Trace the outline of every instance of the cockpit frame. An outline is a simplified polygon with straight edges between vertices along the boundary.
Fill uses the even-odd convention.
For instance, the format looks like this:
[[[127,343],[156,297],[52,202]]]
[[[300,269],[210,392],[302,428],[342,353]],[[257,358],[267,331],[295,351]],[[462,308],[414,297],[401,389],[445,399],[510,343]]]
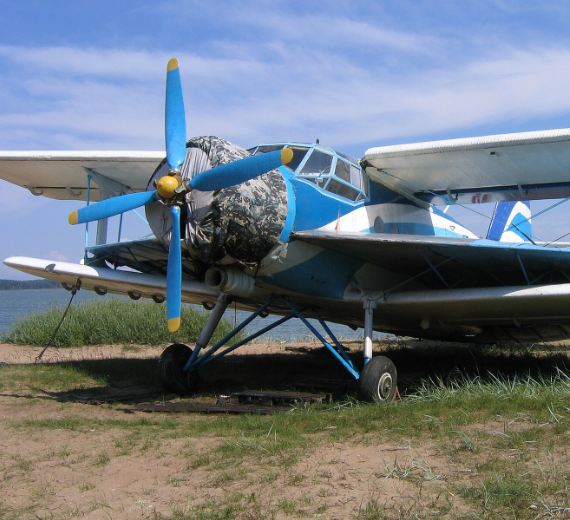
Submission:
[[[277,143],[273,144],[262,144],[251,148],[247,150],[253,155],[290,147],[294,152],[294,160],[285,166],[296,174],[297,178],[313,183],[326,192],[353,202],[359,202],[368,198],[368,178],[357,160],[318,143],[311,144],[301,143]]]

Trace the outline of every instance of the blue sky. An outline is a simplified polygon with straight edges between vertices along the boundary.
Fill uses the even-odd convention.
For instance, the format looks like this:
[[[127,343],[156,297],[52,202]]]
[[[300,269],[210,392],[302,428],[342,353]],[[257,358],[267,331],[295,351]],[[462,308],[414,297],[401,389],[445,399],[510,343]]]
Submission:
[[[570,126],[570,4],[566,1],[435,0],[337,1],[222,0],[210,1],[64,1],[24,0],[3,3],[0,24],[0,150],[163,150],[163,116],[165,64],[174,55],[181,63],[189,135],[216,134],[245,147],[261,142],[296,140],[321,142],[358,157],[370,146],[564,127]],[[78,204],[37,198],[0,180],[0,258],[17,255],[77,261],[82,256],[83,230],[66,225],[66,216]],[[134,217],[126,232],[129,238],[136,238],[146,231]],[[536,222],[536,236],[547,238],[551,225]],[[20,274],[1,265],[0,278],[23,278]]]

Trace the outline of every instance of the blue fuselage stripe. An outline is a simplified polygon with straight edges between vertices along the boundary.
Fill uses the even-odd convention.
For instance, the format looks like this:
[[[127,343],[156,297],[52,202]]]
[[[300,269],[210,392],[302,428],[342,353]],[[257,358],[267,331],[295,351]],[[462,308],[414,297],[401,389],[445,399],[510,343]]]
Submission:
[[[279,170],[283,177],[287,188],[288,210],[285,224],[279,240],[284,243],[288,242],[295,222],[296,214],[296,199],[291,179],[294,178],[294,173],[282,165]]]

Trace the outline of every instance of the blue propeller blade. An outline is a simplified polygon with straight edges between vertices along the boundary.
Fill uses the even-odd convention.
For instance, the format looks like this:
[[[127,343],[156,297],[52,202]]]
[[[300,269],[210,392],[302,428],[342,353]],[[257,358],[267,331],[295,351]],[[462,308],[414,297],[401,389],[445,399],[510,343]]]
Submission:
[[[181,82],[178,60],[173,57],[168,63],[167,69],[166,92],[165,123],[165,129],[167,161],[171,169],[178,169],[184,163],[186,151],[186,127],[185,114]]]
[[[176,332],[179,328],[180,324],[181,304],[182,263],[180,237],[180,208],[177,206],[171,206],[171,212],[172,220],[171,239],[169,248],[167,270],[167,296],[166,300],[167,308],[167,321],[169,332]]]
[[[190,188],[202,191],[211,191],[223,189],[232,186],[240,184],[264,174],[284,164],[287,164],[293,158],[293,153],[291,149],[283,149],[246,158],[233,162],[219,166],[201,173],[192,179],[189,183]]]
[[[143,206],[158,199],[156,191],[145,191],[126,195],[113,197],[85,207],[71,213],[68,218],[70,224],[85,223],[110,217]]]

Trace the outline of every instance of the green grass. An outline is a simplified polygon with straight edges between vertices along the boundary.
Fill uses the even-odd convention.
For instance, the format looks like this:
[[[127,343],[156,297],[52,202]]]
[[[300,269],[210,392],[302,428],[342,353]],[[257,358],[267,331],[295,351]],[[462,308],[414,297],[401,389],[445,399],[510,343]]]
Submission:
[[[62,391],[104,385],[108,379],[97,374],[90,374],[84,369],[80,363],[70,364],[62,363],[60,364],[16,365],[5,371],[2,375],[2,385],[4,388],[15,389],[21,386],[23,381],[25,381],[25,386],[32,390]]]
[[[526,478],[508,477],[497,477],[485,481],[482,486],[469,487],[460,491],[461,496],[472,499],[475,503],[479,502],[483,507],[487,509],[495,503],[504,507],[513,507],[517,508],[522,507],[531,502],[537,497],[531,479]]]
[[[167,520],[234,520],[237,518],[242,518],[250,520],[271,520],[275,518],[275,514],[268,511],[263,506],[257,496],[253,495],[245,496],[241,493],[237,493],[227,497],[223,500],[209,500],[199,506],[189,506],[183,509],[175,509],[174,514]]]
[[[181,340],[192,343],[197,338],[209,314],[190,306],[182,306],[181,327],[177,333],[173,334],[168,331],[166,324],[165,306],[147,301],[135,302],[117,298],[109,298],[100,301],[81,303],[70,309],[52,345],[58,347],[64,347],[88,345],[119,344],[158,345]],[[64,311],[63,307],[51,307],[47,311],[22,318],[3,336],[2,341],[9,343],[42,346],[47,344],[61,319]],[[230,324],[222,319],[214,335],[213,341],[217,342],[231,330]]]

